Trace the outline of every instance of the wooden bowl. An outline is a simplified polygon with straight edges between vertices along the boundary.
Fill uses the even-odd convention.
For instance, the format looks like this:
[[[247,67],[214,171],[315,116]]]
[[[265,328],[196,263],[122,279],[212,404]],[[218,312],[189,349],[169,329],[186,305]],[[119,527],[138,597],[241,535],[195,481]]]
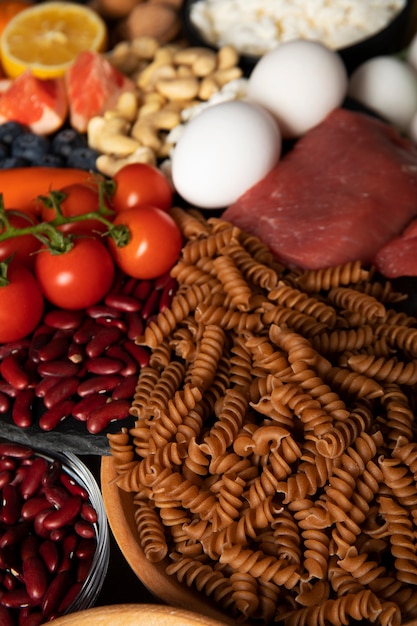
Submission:
[[[105,626],[109,625],[114,626],[219,626],[219,622],[191,612],[173,607],[144,604],[123,604],[104,607],[97,607],[61,617],[54,620],[55,626]]]
[[[213,605],[213,600],[179,582],[176,577],[167,575],[165,571],[168,560],[157,563],[150,562],[146,557],[139,543],[139,538],[134,518],[133,495],[123,491],[114,483],[116,475],[112,456],[104,456],[101,461],[101,487],[104,504],[111,530],[120,549],[126,560],[139,579],[152,594],[168,605],[193,612],[215,621],[193,622],[215,626],[235,625],[236,621],[230,618]]]

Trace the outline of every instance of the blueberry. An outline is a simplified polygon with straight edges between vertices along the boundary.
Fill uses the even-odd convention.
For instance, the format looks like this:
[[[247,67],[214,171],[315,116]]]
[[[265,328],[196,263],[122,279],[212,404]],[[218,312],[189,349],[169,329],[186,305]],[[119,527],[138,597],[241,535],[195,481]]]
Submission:
[[[91,148],[87,147],[73,149],[69,155],[66,162],[67,167],[77,168],[79,169],[97,171],[96,160],[99,156],[99,152]]]
[[[65,160],[58,155],[51,153],[46,153],[48,154],[41,155],[37,161],[36,160],[36,165],[46,167],[65,167]]]
[[[0,140],[0,159],[4,159],[5,157],[9,156],[9,147],[7,144]]]
[[[50,142],[47,137],[31,133],[26,133],[17,136],[11,146],[11,155],[17,157],[21,157],[26,159],[34,164],[38,164],[40,158],[49,152]]]
[[[6,144],[11,145],[16,138],[17,137],[28,131],[27,127],[17,122],[13,121],[8,121],[0,125],[0,141]]]
[[[8,169],[22,167],[26,167],[30,165],[29,161],[23,158],[10,156],[11,157],[6,157],[0,160],[0,169]],[[24,184],[24,180],[22,180],[22,184]]]
[[[54,153],[67,158],[74,149],[87,147],[87,141],[85,137],[77,131],[71,128],[72,129],[64,129],[56,133],[56,134],[52,140],[52,144],[51,151]]]

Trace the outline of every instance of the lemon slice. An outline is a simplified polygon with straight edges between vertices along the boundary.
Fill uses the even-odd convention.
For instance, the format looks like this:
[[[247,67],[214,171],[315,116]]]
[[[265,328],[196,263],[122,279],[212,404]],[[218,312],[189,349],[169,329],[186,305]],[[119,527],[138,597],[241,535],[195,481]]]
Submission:
[[[107,27],[103,19],[93,10],[83,5],[69,2],[45,2],[31,7],[20,12],[9,21],[0,38],[0,50],[3,69],[7,76],[14,78],[23,73],[26,69],[30,69],[37,78],[55,78],[63,75],[68,67],[75,59],[80,52],[87,50],[99,52],[104,50],[107,42]]]

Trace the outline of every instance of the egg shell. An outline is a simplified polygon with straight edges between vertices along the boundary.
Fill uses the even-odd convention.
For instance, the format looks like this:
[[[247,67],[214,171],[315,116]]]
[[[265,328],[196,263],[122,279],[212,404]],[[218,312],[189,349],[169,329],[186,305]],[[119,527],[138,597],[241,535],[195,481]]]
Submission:
[[[174,187],[180,196],[188,202],[202,209],[213,209],[222,208],[234,202],[241,195],[261,179],[275,166],[281,155],[281,135],[277,124],[272,116],[259,106],[242,101],[229,101],[208,107],[188,122],[174,149],[172,157],[172,179]]]
[[[351,76],[348,91],[348,95],[364,106],[378,114],[387,121],[395,125],[401,130],[408,130],[414,114],[417,109],[417,75],[410,65],[396,57],[386,56],[379,56],[366,61],[355,70]]]
[[[293,40],[281,44],[263,56],[257,63],[249,76],[248,87],[248,99],[263,106],[277,119],[283,138],[297,138],[319,123],[334,109],[340,106],[345,98],[348,82],[347,71],[339,55],[319,42],[306,40]]]

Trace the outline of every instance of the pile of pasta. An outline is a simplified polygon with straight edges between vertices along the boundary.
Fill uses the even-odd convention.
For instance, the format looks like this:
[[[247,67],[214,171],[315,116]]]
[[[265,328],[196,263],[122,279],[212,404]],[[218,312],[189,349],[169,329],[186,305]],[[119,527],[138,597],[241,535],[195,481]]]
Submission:
[[[149,365],[141,369],[131,409],[132,425],[108,436],[119,488],[132,494],[140,544],[149,561],[166,563],[166,573],[210,598],[230,618],[257,624],[280,623],[286,625],[339,625],[362,621],[395,626],[417,617],[417,444],[415,418],[417,371],[417,320],[400,305],[405,296],[358,261],[323,270],[290,270],[279,264],[260,240],[216,216],[207,219],[195,209],[173,208],[173,215],[185,235],[182,256],[171,272],[179,285],[171,305],[150,321],[138,342],[150,349]]]

